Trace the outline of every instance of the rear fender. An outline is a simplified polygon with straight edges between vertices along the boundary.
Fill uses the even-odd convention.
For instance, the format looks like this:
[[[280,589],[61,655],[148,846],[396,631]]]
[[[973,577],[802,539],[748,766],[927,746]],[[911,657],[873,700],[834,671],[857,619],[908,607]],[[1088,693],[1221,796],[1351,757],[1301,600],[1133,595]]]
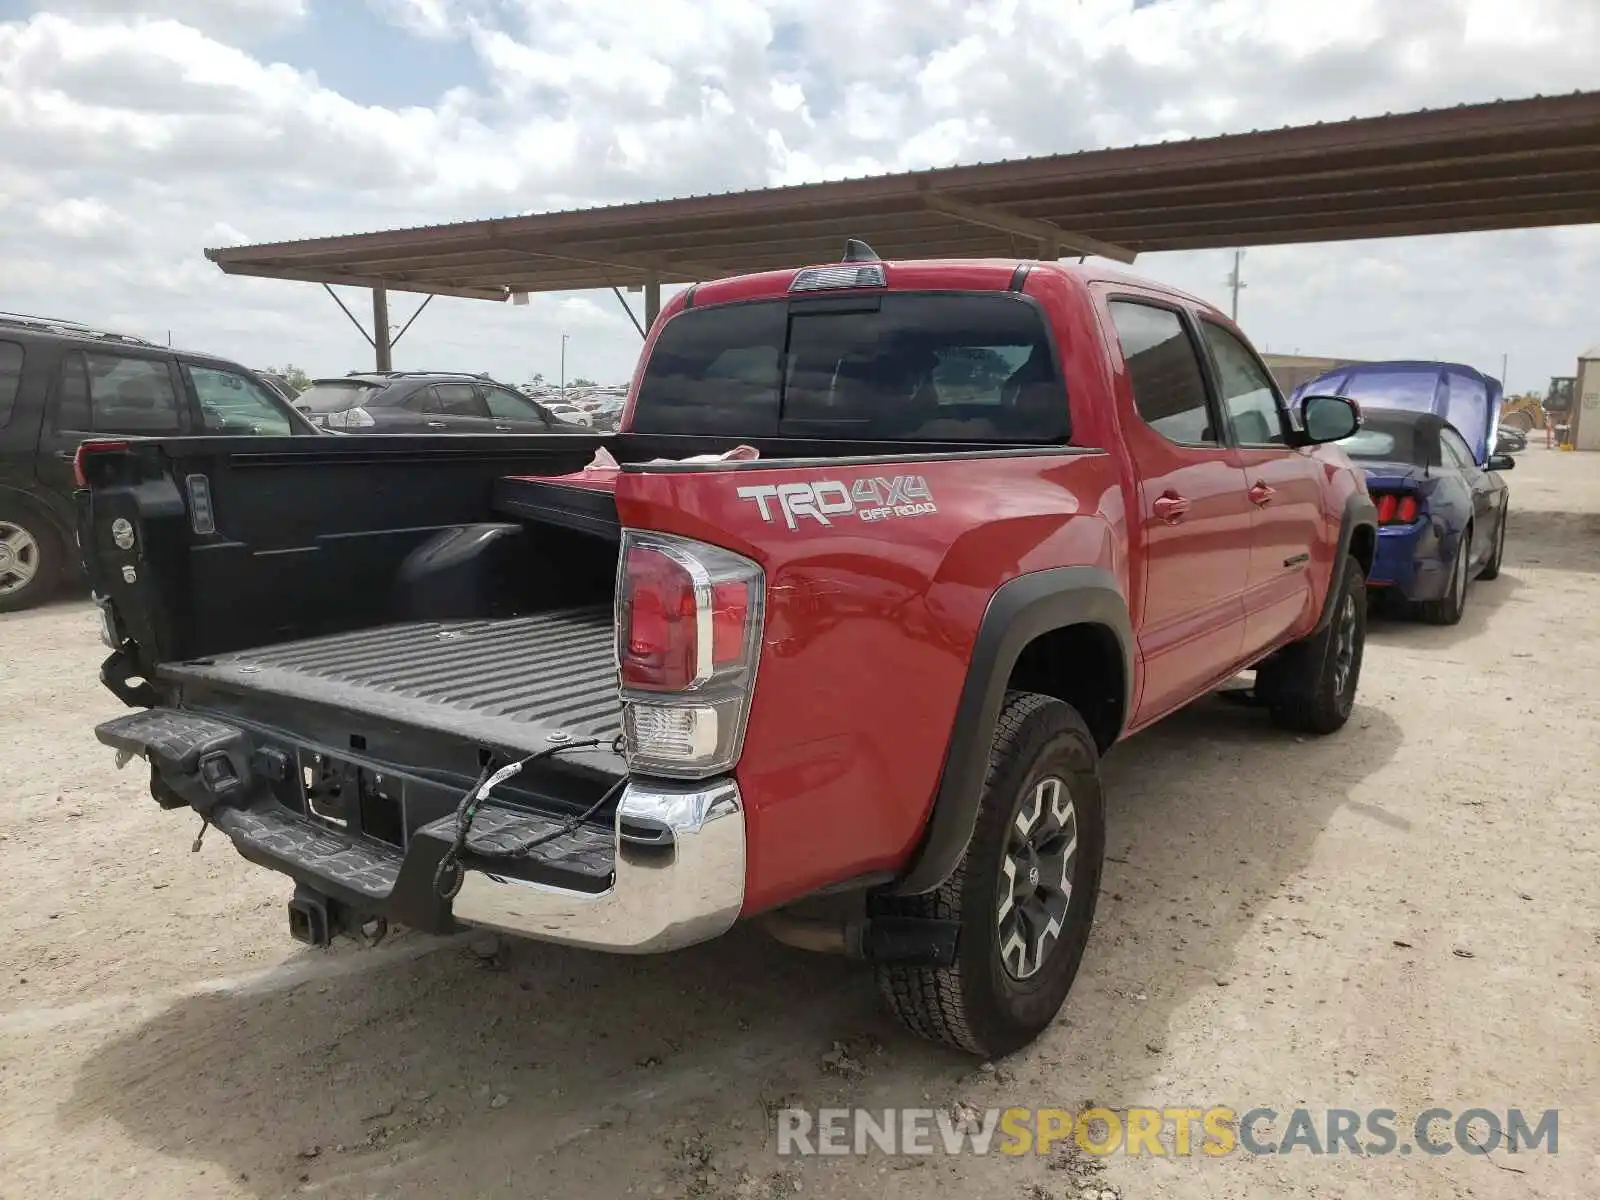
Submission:
[[[1331,621],[1343,563],[1356,547],[1363,550],[1363,573],[1370,573],[1376,546],[1377,516],[1376,506],[1368,494],[1363,491],[1350,493],[1345,499],[1335,555],[1330,565],[1328,582],[1315,632],[1322,632]],[[1364,540],[1358,543],[1358,537]]]
[[[1041,634],[1076,624],[1094,624],[1112,629],[1123,657],[1124,717],[1133,711],[1134,641],[1127,605],[1113,575],[1099,567],[1075,566],[1036,571],[1013,579],[996,591],[985,611],[971,655],[968,674],[960,696],[938,790],[921,843],[891,892],[904,895],[924,893],[939,887],[958,865],[975,828],[994,733],[1012,671],[1025,647]]]

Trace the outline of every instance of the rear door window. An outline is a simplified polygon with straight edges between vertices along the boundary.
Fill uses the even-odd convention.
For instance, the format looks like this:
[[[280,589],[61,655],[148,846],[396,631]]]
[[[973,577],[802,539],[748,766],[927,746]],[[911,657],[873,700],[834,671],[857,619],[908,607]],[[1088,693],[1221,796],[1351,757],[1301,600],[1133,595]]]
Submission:
[[[24,349],[20,344],[8,341],[0,341],[0,429],[9,422],[20,387],[24,358]]]
[[[663,330],[642,378],[632,426],[639,432],[717,434],[750,437],[785,435],[882,440],[933,440],[1035,445],[1065,440],[1069,432],[1067,400],[1044,322],[1032,304],[1012,294],[892,294],[799,302],[765,301],[695,310],[678,315]]]
[[[131,357],[112,353],[73,351],[65,357],[57,406],[55,428],[68,431],[163,435],[182,433],[187,423],[169,365],[165,360]]]
[[[447,383],[430,386],[424,412],[461,417],[488,418],[490,414],[476,387],[470,384]]]
[[[1138,412],[1145,423],[1168,440],[1182,445],[1217,446],[1223,441],[1210,407],[1199,357],[1180,316],[1173,310],[1139,302],[1113,301],[1109,305]]]

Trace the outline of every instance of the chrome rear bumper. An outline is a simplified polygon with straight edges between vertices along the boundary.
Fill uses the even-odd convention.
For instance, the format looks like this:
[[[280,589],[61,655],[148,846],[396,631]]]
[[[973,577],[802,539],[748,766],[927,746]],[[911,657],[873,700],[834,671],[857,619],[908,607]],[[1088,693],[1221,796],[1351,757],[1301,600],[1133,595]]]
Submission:
[[[540,940],[617,953],[655,953],[712,939],[731,927],[743,906],[746,862],[745,826],[741,796],[734,780],[726,779],[676,787],[668,784],[629,782],[618,805],[615,828],[615,871],[612,886],[599,895],[570,891],[469,869],[453,904],[453,916],[462,923]]]

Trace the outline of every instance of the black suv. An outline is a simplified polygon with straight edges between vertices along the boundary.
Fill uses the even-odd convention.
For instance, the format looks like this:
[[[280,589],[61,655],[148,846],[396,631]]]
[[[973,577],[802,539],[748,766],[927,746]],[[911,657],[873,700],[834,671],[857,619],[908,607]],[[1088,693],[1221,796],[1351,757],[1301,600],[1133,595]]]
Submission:
[[[23,609],[44,601],[64,578],[78,571],[73,500],[75,451],[80,441],[107,435],[318,435],[319,431],[251,371],[228,361],[163,347],[134,336],[103,332],[73,322],[0,313],[0,612]]]
[[[334,378],[317,379],[293,401],[296,407],[316,424],[335,431],[381,433],[590,433],[586,428],[560,420],[541,405],[513,389],[480,375],[443,372],[400,371],[381,373],[360,372]]]

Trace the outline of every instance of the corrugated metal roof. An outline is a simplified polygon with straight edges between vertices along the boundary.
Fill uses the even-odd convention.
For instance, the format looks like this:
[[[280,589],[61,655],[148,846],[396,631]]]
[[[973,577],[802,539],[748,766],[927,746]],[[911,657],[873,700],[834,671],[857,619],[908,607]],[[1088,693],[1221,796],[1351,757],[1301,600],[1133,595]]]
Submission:
[[[1600,222],[1600,92],[1582,92],[1282,129],[730,192],[211,250],[205,254],[228,273],[494,298],[517,292],[682,282],[834,259],[848,236],[864,237],[883,257],[1054,257],[1088,252],[1124,259],[1149,251],[1326,241]]]

